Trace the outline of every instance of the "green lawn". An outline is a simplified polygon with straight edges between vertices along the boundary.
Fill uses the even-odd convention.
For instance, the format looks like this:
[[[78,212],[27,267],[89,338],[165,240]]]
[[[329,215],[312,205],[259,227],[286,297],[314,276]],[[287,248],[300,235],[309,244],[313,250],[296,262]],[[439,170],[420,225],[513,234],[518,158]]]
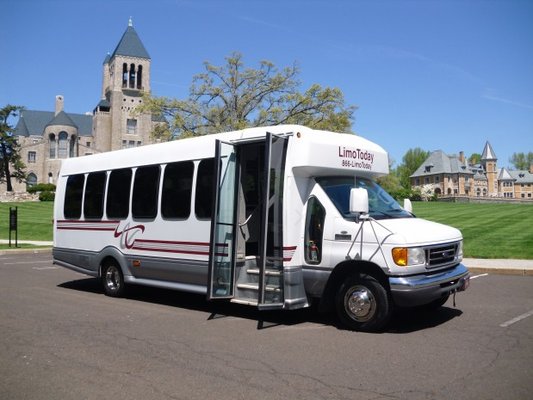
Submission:
[[[464,203],[424,202],[413,202],[413,211],[419,217],[453,226],[460,229],[464,237],[464,249],[465,257],[484,258],[500,258],[533,259],[533,204],[486,204]],[[23,203],[0,203],[0,239],[9,239],[9,207],[18,207],[18,240],[35,240],[52,241],[52,202],[25,202]]]
[[[413,202],[413,212],[419,217],[453,226],[461,230],[464,238],[464,257],[486,258],[533,259],[533,204],[502,204],[492,203],[488,204],[466,203],[422,202]]]
[[[18,240],[28,240],[51,241],[53,237],[53,202],[24,202],[16,203],[0,202],[0,239],[9,239],[9,211],[10,207],[17,207],[18,217]],[[12,236],[13,241],[15,237],[13,231]]]

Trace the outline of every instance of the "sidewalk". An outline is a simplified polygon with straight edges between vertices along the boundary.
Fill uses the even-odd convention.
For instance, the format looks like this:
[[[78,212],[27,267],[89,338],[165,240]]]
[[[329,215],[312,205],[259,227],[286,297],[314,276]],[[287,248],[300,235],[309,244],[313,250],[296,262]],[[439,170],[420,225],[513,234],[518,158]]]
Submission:
[[[514,275],[526,275],[533,276],[533,260],[498,259],[480,259],[464,258],[463,263],[469,270],[473,274],[488,273]]]

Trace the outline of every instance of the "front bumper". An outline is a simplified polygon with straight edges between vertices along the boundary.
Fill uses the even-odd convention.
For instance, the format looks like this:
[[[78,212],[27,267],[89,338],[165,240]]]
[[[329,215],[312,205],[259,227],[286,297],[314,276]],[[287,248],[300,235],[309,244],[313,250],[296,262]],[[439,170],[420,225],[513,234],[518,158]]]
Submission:
[[[463,291],[469,286],[469,273],[467,268],[463,264],[459,264],[452,268],[440,272],[401,277],[389,277],[389,283],[392,297],[395,304],[401,307],[412,307],[427,304],[440,298],[459,291]]]

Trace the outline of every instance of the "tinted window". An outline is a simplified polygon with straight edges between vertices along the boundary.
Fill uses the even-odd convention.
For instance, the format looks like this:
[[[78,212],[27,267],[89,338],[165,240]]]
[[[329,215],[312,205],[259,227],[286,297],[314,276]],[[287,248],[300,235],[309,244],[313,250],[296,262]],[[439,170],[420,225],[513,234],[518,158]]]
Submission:
[[[118,170],[115,170],[110,173],[109,180],[106,211],[108,218],[126,218],[129,213],[129,203],[131,179],[132,173],[131,169],[122,169]]]
[[[308,202],[306,218],[305,245],[305,258],[307,263],[314,264],[319,264],[321,261],[324,223],[326,214],[325,209],[316,197],[311,197]]]
[[[83,174],[73,175],[68,177],[67,182],[65,195],[64,210],[64,214],[65,218],[72,219],[78,219],[81,217],[82,201],[84,180],[85,178]]]
[[[200,219],[210,219],[212,216],[212,209],[214,177],[214,159],[207,159],[201,161],[198,168],[198,174],[196,186],[195,203],[195,210],[196,216]]]
[[[155,218],[157,214],[159,177],[160,168],[158,165],[152,166],[141,167],[136,170],[133,192],[132,207],[132,212],[133,218]]]
[[[165,169],[163,181],[161,207],[162,216],[165,218],[176,219],[184,219],[189,218],[191,206],[192,180],[194,168],[194,164],[190,161],[179,162],[168,164]]]
[[[87,182],[85,190],[84,205],[84,218],[95,218],[99,219],[103,217],[104,199],[104,194],[106,178],[106,172],[96,172],[94,173],[90,173],[87,178]]]

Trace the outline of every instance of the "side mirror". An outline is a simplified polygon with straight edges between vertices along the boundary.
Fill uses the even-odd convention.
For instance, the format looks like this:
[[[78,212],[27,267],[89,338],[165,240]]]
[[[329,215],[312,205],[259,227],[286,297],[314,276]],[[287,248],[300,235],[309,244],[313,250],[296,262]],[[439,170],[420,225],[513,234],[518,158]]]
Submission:
[[[404,199],[404,204],[403,206],[404,210],[410,213],[412,213],[412,203],[410,199]]]
[[[363,188],[352,188],[350,192],[350,200],[349,209],[350,213],[361,215],[364,214],[368,214],[369,209],[368,194],[367,190]]]

